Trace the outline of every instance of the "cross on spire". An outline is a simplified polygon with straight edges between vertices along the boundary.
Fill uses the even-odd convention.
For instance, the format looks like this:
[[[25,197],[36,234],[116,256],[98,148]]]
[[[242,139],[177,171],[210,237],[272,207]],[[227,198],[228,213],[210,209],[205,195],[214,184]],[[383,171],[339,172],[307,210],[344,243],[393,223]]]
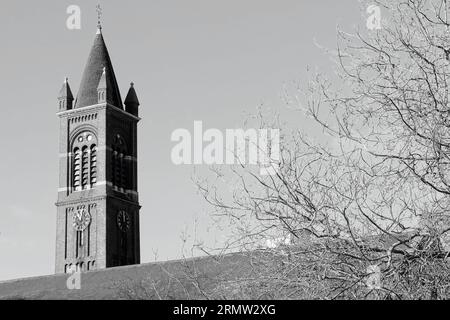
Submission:
[[[101,21],[102,13],[102,9],[100,4],[99,3],[96,7],[97,14],[98,20],[98,28],[101,29]]]

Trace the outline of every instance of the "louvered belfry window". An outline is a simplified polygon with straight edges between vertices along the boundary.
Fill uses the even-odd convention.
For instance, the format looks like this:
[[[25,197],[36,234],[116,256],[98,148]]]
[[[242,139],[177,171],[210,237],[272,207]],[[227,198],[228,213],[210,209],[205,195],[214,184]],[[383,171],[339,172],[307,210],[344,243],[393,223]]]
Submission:
[[[75,148],[74,152],[73,171],[73,187],[75,190],[79,190],[81,186],[80,176],[81,170],[81,152],[79,148]]]
[[[89,132],[81,132],[74,140],[72,150],[72,155],[71,188],[73,192],[85,190],[92,188],[97,184],[97,142],[95,136]]]
[[[95,185],[97,181],[97,147],[94,143],[94,145],[92,145],[90,149],[91,151],[90,156],[91,154],[90,161],[90,181],[91,187],[95,186]]]

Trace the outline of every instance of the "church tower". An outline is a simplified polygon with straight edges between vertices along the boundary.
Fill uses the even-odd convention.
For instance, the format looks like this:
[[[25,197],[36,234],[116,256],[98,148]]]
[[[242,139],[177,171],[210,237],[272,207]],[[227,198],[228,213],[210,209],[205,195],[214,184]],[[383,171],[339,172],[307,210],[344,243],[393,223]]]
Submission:
[[[59,167],[59,184],[57,206],[56,263],[56,273],[66,273],[75,268],[85,271],[140,263],[139,212],[140,208],[137,189],[137,125],[139,121],[138,112],[139,103],[133,83],[123,104],[112,64],[103,37],[100,24],[84,71],[76,100],[74,100],[67,78],[64,82],[58,98],[59,107],[57,114],[60,120]]]

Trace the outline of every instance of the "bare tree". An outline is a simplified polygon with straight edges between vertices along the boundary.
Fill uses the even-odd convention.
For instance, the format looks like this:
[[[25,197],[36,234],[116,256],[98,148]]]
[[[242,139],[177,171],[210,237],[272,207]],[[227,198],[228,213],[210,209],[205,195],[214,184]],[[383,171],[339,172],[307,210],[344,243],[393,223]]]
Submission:
[[[351,34],[339,30],[336,57],[338,72],[333,81],[320,74],[311,77],[311,81],[298,92],[289,94],[288,104],[299,109],[320,127],[327,138],[313,140],[300,130],[295,132],[285,131],[282,137],[281,160],[276,175],[263,177],[246,165],[214,170],[215,176],[197,182],[206,200],[215,208],[214,216],[230,229],[230,240],[223,249],[230,251],[247,251],[254,260],[254,274],[245,284],[249,298],[281,298],[429,299],[450,298],[448,248],[444,240],[450,229],[449,217],[450,193],[450,112],[449,98],[450,52],[450,26],[446,17],[450,6],[445,0],[387,0],[374,2],[382,9],[382,29],[356,31]],[[275,245],[262,246],[270,238]],[[235,187],[230,193],[228,186]]]

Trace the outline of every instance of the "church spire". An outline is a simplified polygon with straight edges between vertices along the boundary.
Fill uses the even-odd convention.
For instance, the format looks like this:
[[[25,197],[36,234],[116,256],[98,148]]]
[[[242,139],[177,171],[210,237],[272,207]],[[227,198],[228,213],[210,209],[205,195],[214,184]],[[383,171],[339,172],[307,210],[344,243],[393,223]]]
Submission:
[[[97,90],[105,67],[107,74],[106,78],[107,94],[104,100],[116,107],[123,109],[122,99],[121,98],[119,89],[112,64],[103,36],[100,23],[97,28],[97,33],[86,64],[79,90],[75,104],[75,108],[79,108],[94,105],[98,103],[98,92]]]
[[[60,107],[65,111],[58,112],[60,137],[59,148],[59,178],[57,208],[55,269],[57,273],[70,273],[75,269],[79,271],[88,271],[140,263],[139,221],[140,217],[140,209],[138,187],[138,146],[137,142],[139,118],[124,110],[114,71],[103,37],[100,23],[88,58],[75,104],[72,109],[73,97],[66,78],[59,94]],[[127,109],[137,113],[138,99],[132,87],[126,100]]]
[[[72,105],[74,98],[71,91],[68,81],[68,78],[66,77],[63,84],[58,96],[59,107],[59,111],[63,111],[72,109]]]

